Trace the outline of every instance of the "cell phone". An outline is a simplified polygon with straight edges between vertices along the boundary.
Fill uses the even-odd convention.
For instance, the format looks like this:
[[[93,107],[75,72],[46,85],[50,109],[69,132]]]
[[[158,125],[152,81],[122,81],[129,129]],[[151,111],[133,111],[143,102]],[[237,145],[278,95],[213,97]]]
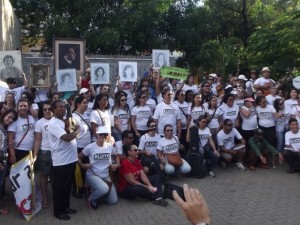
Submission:
[[[177,185],[170,183],[165,183],[164,188],[164,198],[167,198],[174,201],[173,194],[173,190],[176,190],[179,196],[185,201],[184,193],[183,189],[184,188]]]

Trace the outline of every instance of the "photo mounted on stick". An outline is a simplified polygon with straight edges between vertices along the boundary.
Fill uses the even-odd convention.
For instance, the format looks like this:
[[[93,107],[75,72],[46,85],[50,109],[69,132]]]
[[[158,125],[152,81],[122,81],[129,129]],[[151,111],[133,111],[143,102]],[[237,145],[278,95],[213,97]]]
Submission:
[[[32,64],[30,67],[30,83],[32,87],[48,87],[50,84],[50,65],[46,64]]]
[[[153,69],[159,69],[163,67],[164,66],[169,66],[169,50],[163,50],[153,49],[152,52],[152,57]]]
[[[119,71],[120,81],[127,82],[137,82],[137,62],[121,61],[119,63]]]
[[[109,68],[109,63],[92,63],[90,64],[91,72],[91,80],[92,84],[108,84],[109,82],[110,77]]]
[[[16,81],[17,86],[19,86],[23,85],[22,72],[22,62],[21,51],[0,51],[0,77],[1,81],[6,82],[7,78],[14,78]]]
[[[58,70],[56,71],[57,85],[58,92],[75,91],[77,90],[76,79],[76,70],[74,69],[61,69],[63,70]]]

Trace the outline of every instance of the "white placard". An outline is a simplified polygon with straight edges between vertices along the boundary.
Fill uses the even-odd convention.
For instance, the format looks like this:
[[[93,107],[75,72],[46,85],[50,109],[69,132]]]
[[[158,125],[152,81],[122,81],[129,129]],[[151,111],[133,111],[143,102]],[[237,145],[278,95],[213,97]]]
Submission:
[[[92,84],[108,84],[109,82],[110,76],[109,63],[92,63],[90,64],[91,72],[91,80]]]
[[[119,71],[120,81],[127,82],[137,82],[137,62],[121,61],[119,63]]]
[[[63,69],[61,70],[57,70],[56,73],[57,85],[58,92],[75,91],[77,90],[76,79],[76,69]]]
[[[163,50],[153,49],[152,52],[152,58],[153,68],[155,69],[159,69],[163,67],[164,66],[169,66],[169,50]]]

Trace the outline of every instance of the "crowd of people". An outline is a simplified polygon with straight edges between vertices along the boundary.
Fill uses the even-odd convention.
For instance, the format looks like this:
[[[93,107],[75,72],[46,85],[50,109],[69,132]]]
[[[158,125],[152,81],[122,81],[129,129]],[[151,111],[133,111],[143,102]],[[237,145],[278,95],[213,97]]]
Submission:
[[[300,136],[298,124],[300,119],[300,110],[299,91],[293,87],[288,90],[280,88],[282,84],[270,78],[271,71],[268,67],[264,67],[259,78],[257,70],[251,70],[247,76],[241,74],[237,76],[229,75],[227,81],[219,74],[209,74],[200,84],[196,84],[194,75],[189,75],[185,81],[161,77],[158,70],[151,69],[145,74],[139,83],[122,82],[118,80],[113,91],[110,85],[93,85],[90,81],[90,71],[86,70],[86,78],[77,84],[79,92],[63,93],[39,91],[29,87],[25,75],[22,74],[24,85],[18,88],[13,77],[6,80],[8,87],[0,87],[1,102],[0,129],[0,185],[3,186],[9,165],[16,163],[33,151],[39,169],[43,208],[49,208],[48,180],[51,175],[54,217],[67,221],[77,211],[70,207],[70,198],[71,194],[79,198],[85,195],[91,209],[97,209],[100,199],[109,204],[116,204],[119,196],[126,199],[133,199],[137,197],[153,200],[153,204],[165,207],[169,204],[163,197],[163,183],[173,176],[179,177],[190,172],[193,166],[187,159],[189,144],[196,140],[188,130],[192,127],[198,127],[199,152],[204,157],[208,177],[215,178],[214,166],[226,167],[234,165],[242,171],[248,170],[255,171],[257,167],[268,169],[286,161],[289,166],[288,173],[300,172]],[[78,166],[84,186],[79,186],[74,174]],[[2,208],[0,213],[8,213],[7,209]],[[2,187],[2,195],[6,194]]]

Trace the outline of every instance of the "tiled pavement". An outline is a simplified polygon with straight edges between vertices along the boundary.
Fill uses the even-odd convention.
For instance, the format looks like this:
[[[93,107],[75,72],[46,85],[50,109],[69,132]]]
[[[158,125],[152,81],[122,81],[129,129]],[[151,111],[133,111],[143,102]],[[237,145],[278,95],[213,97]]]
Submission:
[[[196,179],[186,178],[172,179],[172,182],[179,184],[187,183],[191,186],[200,189],[208,203],[211,213],[213,224],[218,225],[300,225],[300,174],[285,174],[286,166],[281,166],[276,169],[258,169],[254,172],[247,171],[243,172],[233,167],[224,169],[218,168],[215,170],[217,177],[213,179],[208,177],[204,179]],[[165,208],[153,205],[149,202],[143,200],[129,201],[121,199],[115,206],[108,206],[103,203],[97,210],[92,210],[88,208],[87,203],[83,198],[79,200],[72,198],[72,208],[77,209],[78,213],[72,217],[70,221],[61,221],[54,218],[51,208],[40,212],[28,223],[16,211],[12,200],[5,202],[6,206],[10,209],[9,215],[0,215],[0,224],[7,225],[35,224],[42,225],[56,224],[85,225],[107,225],[117,224],[128,225],[182,225],[189,224],[178,206],[173,202],[169,200],[169,205]]]

